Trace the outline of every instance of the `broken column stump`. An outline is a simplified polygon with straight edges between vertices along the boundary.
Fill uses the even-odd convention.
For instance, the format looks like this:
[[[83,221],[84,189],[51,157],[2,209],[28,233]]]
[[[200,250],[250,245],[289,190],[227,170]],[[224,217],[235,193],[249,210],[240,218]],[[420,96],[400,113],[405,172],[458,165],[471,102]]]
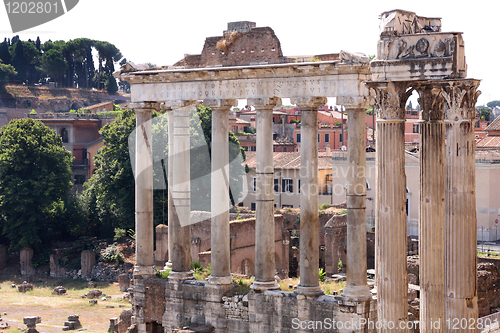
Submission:
[[[79,320],[79,316],[77,315],[70,315],[69,317],[68,315],[68,320],[64,322],[64,324],[63,331],[74,330],[76,330],[82,327],[82,326]]]

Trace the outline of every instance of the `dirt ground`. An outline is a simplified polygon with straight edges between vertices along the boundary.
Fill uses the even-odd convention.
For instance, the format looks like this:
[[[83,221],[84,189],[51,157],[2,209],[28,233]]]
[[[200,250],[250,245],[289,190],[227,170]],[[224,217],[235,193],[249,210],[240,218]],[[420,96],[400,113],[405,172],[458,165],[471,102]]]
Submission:
[[[28,278],[20,276],[19,253],[9,255],[7,262],[8,266],[0,271],[0,333],[16,332],[18,328],[25,330],[26,326],[23,322],[23,318],[29,316],[41,316],[41,323],[37,324],[36,328],[39,333],[60,333],[68,316],[73,315],[79,315],[83,331],[91,333],[104,333],[108,331],[110,319],[119,316],[122,311],[131,308],[130,302],[124,298],[124,293],[120,291],[118,283],[98,282],[97,288],[88,288],[87,281],[67,279],[56,279],[47,277],[48,266],[44,274]],[[124,256],[125,262],[135,263],[135,252],[134,241],[121,241],[117,245]],[[97,289],[112,297],[104,301],[99,298],[97,305],[90,305],[89,300],[81,296],[92,289]],[[34,290],[23,293],[10,286],[13,284],[18,285],[27,280],[35,286]],[[67,290],[67,295],[51,295],[55,286],[64,286]],[[8,323],[9,329],[1,330],[2,323]]]
[[[1,319],[0,324],[7,322],[10,328],[18,328],[25,329],[27,325],[23,324],[23,318],[29,316],[41,316],[41,321],[36,328],[40,332],[52,333],[61,332],[67,317],[74,314],[78,314],[84,331],[105,333],[109,327],[109,318],[118,317],[123,310],[131,307],[130,303],[123,299],[124,294],[120,293],[118,283],[99,283],[97,288],[105,293],[110,293],[111,298],[105,301],[98,299],[98,305],[90,305],[89,300],[80,296],[94,288],[84,288],[80,287],[68,288],[67,295],[51,295],[52,284],[64,286],[74,281],[46,279],[34,282],[35,290],[24,293],[19,292],[10,286],[15,281],[1,281],[0,286],[0,311]],[[81,282],[82,287],[86,283]]]

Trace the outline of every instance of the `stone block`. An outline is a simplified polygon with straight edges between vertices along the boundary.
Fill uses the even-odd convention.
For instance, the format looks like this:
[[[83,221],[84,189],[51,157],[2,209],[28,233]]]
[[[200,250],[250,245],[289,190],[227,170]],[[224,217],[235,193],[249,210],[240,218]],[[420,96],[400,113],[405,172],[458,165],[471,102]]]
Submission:
[[[81,273],[83,278],[87,278],[91,277],[92,268],[94,267],[96,263],[95,256],[95,252],[91,250],[86,250],[81,252]]]
[[[127,291],[130,286],[130,279],[128,274],[126,273],[124,273],[119,275],[119,285],[120,291],[125,292]]]
[[[35,270],[34,268],[30,266],[34,253],[33,249],[26,247],[27,248],[23,248],[20,252],[20,265],[21,275],[26,276],[30,276],[35,274]]]

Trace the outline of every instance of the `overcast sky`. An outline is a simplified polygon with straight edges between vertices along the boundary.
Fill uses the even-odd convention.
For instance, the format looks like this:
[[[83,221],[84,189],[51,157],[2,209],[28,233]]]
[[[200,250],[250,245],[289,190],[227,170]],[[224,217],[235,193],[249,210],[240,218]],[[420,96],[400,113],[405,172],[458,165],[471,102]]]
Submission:
[[[274,30],[281,43],[284,55],[306,55],[334,53],[344,50],[374,55],[379,34],[379,14],[390,9],[403,9],[413,11],[422,16],[442,17],[442,32],[463,32],[468,70],[468,77],[482,80],[480,88],[482,92],[477,105],[485,104],[491,100],[500,100],[499,84],[500,72],[500,23],[496,2],[491,0],[453,1],[422,0],[409,2],[395,1],[321,1],[280,1],[262,0],[233,1],[199,0],[183,1],[175,0],[157,1],[80,0],[77,6],[65,15],[43,25],[18,33],[22,40],[41,38],[42,42],[49,40],[67,40],[83,37],[111,42],[120,49],[124,57],[136,63],[150,62],[159,65],[170,65],[181,59],[186,54],[201,54],[205,38],[209,36],[221,36],[229,21],[254,21],[259,26],[269,26]],[[13,37],[5,8],[0,8],[0,38]]]

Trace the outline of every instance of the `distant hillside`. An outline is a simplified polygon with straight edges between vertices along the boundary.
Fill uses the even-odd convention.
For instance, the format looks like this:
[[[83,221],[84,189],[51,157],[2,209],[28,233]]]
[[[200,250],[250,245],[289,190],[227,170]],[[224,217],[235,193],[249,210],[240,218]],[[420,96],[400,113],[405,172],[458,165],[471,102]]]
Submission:
[[[40,112],[52,111],[57,112],[64,112],[72,109],[76,110],[80,108],[104,102],[112,101],[117,104],[119,104],[130,101],[130,95],[126,94],[118,93],[111,95],[104,91],[89,90],[69,88],[55,88],[31,86],[7,85],[4,91],[0,92],[0,108],[34,109]]]

